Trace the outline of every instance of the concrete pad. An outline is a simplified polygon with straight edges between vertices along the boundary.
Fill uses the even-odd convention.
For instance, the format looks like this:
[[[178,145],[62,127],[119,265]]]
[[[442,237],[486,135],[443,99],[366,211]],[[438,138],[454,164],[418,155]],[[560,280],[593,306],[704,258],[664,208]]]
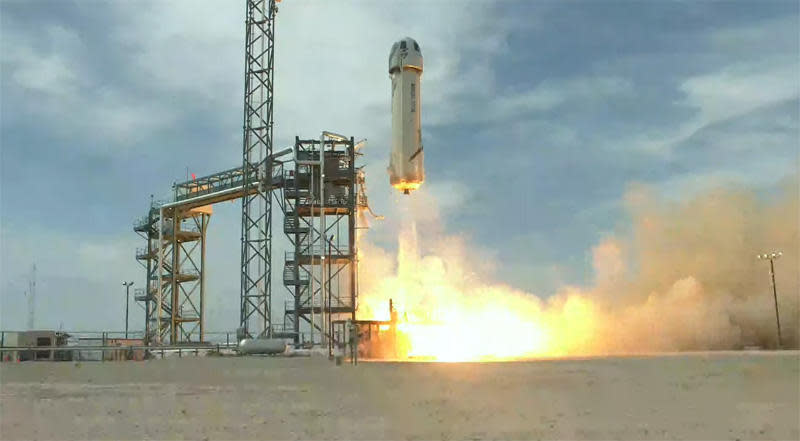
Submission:
[[[778,352],[704,353],[498,363],[364,363],[338,366],[324,358],[218,357],[193,357],[133,362],[0,363],[0,439],[505,439],[800,439],[800,352]]]

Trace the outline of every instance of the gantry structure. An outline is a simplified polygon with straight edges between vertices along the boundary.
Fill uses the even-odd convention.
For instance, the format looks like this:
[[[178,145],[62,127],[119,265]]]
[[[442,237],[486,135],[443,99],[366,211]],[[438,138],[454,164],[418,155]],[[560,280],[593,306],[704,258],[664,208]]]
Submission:
[[[147,247],[137,252],[137,257],[147,269],[147,285],[136,297],[146,303],[148,340],[161,343],[168,336],[172,344],[196,339],[203,340],[203,317],[205,234],[211,211],[209,205],[220,200],[240,198],[242,202],[241,221],[240,310],[239,330],[242,336],[271,336],[271,233],[273,154],[274,40],[276,0],[246,0],[244,100],[242,163],[241,167],[176,185],[174,200],[169,203],[152,205],[147,216],[136,223],[133,229],[147,239]],[[200,256],[192,257],[198,247]]]
[[[146,247],[137,250],[136,257],[146,271],[146,287],[135,291],[135,299],[145,303],[146,344],[174,344],[205,341],[204,327],[206,234],[214,203],[241,199],[240,311],[237,331],[238,337],[270,337],[291,338],[298,344],[304,341],[300,329],[309,329],[310,343],[340,344],[344,334],[343,318],[355,319],[357,292],[356,228],[359,209],[368,209],[363,170],[355,165],[359,145],[352,138],[324,131],[318,140],[296,138],[294,146],[273,153],[273,121],[275,0],[246,0],[245,73],[242,166],[176,184],[171,201],[152,201],[146,216],[135,221],[134,230],[146,240]],[[284,216],[283,229],[294,248],[284,254],[283,283],[293,299],[285,305],[282,325],[272,324],[272,200],[278,203]]]
[[[136,291],[136,300],[144,302],[146,317],[145,332],[148,343],[167,343],[174,344],[204,341],[204,318],[206,235],[212,211],[212,205],[221,202],[247,198],[262,193],[269,195],[283,184],[283,162],[278,157],[291,153],[291,148],[267,157],[263,168],[235,168],[175,184],[171,201],[152,201],[147,215],[137,220],[133,229],[146,240],[146,247],[137,249],[136,258],[146,270],[146,288]],[[258,317],[267,317],[257,335],[270,335],[271,329],[269,317],[258,313]],[[269,311],[268,305],[258,304],[262,311]],[[256,314],[248,310],[248,319]],[[266,296],[260,303],[269,303]]]
[[[136,250],[136,258],[146,270],[146,288],[136,290],[136,300],[145,303],[145,335],[148,344],[175,344],[204,341],[204,310],[206,291],[206,235],[214,204],[265,193],[277,199],[283,217],[283,230],[292,246],[284,254],[283,283],[292,299],[284,304],[283,324],[272,324],[271,315],[257,317],[265,323],[251,335],[291,338],[297,343],[342,345],[346,319],[354,320],[357,303],[357,233],[359,212],[369,210],[363,168],[356,164],[362,142],[356,144],[353,138],[324,131],[318,140],[296,137],[294,146],[269,155],[262,168],[235,168],[175,184],[171,201],[151,201],[147,215],[135,221],[133,229],[145,239],[146,246]],[[271,311],[270,297],[265,297],[266,305],[258,305],[261,310]],[[264,268],[271,268],[271,253]],[[303,330],[308,330],[309,339],[303,337]],[[243,309],[240,317],[249,312]]]
[[[368,209],[364,186],[364,174],[362,168],[356,166],[357,150],[363,143],[355,144],[354,139],[324,131],[320,139],[295,139],[293,168],[286,173],[282,188],[283,198],[283,228],[293,249],[286,251],[284,257],[283,283],[291,297],[284,307],[284,328],[294,339],[295,343],[342,345],[345,334],[343,324],[345,319],[355,320],[357,292],[357,255],[356,230],[359,211]],[[309,328],[309,341],[300,341],[301,324]]]

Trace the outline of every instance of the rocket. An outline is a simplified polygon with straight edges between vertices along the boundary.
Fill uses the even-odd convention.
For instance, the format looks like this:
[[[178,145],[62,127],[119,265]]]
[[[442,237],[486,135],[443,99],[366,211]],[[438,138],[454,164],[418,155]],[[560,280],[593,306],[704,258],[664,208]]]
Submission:
[[[392,87],[392,140],[390,160],[388,171],[391,185],[406,194],[418,188],[424,182],[423,147],[421,142],[420,101],[421,78],[423,67],[423,59],[419,46],[415,40],[407,37],[393,44],[389,57],[389,71]]]

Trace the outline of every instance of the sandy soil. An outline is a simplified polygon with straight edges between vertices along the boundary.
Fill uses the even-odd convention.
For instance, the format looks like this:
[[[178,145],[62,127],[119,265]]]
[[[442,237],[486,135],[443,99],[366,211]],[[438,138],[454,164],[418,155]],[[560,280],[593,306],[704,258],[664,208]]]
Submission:
[[[25,363],[0,365],[0,439],[515,439],[561,438],[581,439],[800,439],[800,355],[797,351],[778,353],[728,353],[482,364],[380,363],[336,366],[324,359],[296,358],[183,358],[141,362]]]

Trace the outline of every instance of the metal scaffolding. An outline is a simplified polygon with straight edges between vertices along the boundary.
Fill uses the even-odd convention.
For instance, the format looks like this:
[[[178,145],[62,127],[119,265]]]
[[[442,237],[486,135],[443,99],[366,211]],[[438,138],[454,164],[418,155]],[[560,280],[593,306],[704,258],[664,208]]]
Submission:
[[[274,0],[247,0],[246,19],[243,160],[242,169],[245,189],[254,184],[249,178],[260,170],[271,170],[273,123],[274,35],[276,9]],[[272,197],[270,189],[259,185],[251,192],[246,192],[242,199],[242,219],[240,315],[240,330],[244,336],[271,335],[271,207]]]
[[[135,222],[134,230],[146,239],[147,246],[137,250],[136,257],[146,270],[147,278],[146,288],[135,292],[135,300],[145,302],[146,318],[146,344],[175,344],[204,341],[205,257],[205,238],[213,204],[263,194],[274,194],[284,215],[283,228],[293,248],[284,255],[283,283],[293,298],[285,308],[283,325],[271,325],[257,334],[292,339],[301,344],[301,326],[311,334],[310,342],[332,346],[343,343],[344,321],[354,319],[357,294],[357,260],[356,237],[357,217],[360,210],[369,210],[365,191],[363,170],[355,165],[359,146],[350,138],[324,131],[320,139],[303,140],[297,137],[294,146],[267,156],[264,163],[272,166],[268,173],[265,168],[235,168],[175,184],[173,201],[151,202],[148,215]],[[278,159],[293,152],[293,163]],[[268,313],[271,305],[260,303],[261,312]],[[267,254],[264,268],[269,268],[271,255]],[[264,284],[263,291],[269,293],[269,286]],[[260,302],[270,302],[267,295]]]
[[[356,149],[353,139],[324,131],[320,139],[303,140],[296,137],[294,149],[294,169],[285,173],[283,191],[284,231],[294,249],[285,253],[284,260],[283,283],[293,298],[285,306],[284,327],[297,344],[301,343],[301,322],[310,331],[309,343],[333,346],[343,344],[344,332],[343,319],[355,319],[357,289],[356,276],[357,267],[356,232],[356,219],[361,200],[357,188],[361,171],[356,166]]]
[[[143,302],[145,309],[145,326],[144,343],[149,345],[153,340],[151,330],[161,332],[154,314],[156,310],[155,303],[159,280],[156,276],[157,267],[155,260],[158,247],[158,208],[160,204],[151,200],[147,215],[134,221],[134,231],[146,240],[146,247],[136,249],[136,260],[146,269],[144,288],[138,288],[134,290],[135,301]]]
[[[243,337],[290,336],[300,341],[300,320],[309,322],[313,340],[315,331],[323,343],[338,341],[334,323],[343,316],[356,317],[356,267],[355,230],[359,206],[367,207],[363,192],[363,172],[355,168],[356,146],[352,140],[326,131],[318,140],[297,140],[293,149],[273,154],[274,41],[276,0],[246,0],[245,71],[242,166],[175,185],[174,201],[167,203],[152,203],[147,216],[135,223],[134,230],[147,239],[147,247],[137,251],[137,258],[147,270],[147,283],[143,290],[135,292],[135,299],[146,304],[146,342],[161,344],[168,338],[172,344],[203,339],[203,315],[205,238],[212,203],[242,198],[239,333]],[[285,189],[276,199],[285,215],[284,228],[294,247],[285,257],[284,284],[293,295],[293,303],[285,310],[283,330],[271,324],[272,196],[275,188]],[[294,150],[295,169],[283,174],[283,163],[274,158]],[[287,334],[286,319],[292,322]]]
[[[147,283],[144,289],[135,293],[135,300],[145,302],[146,320],[145,339],[147,343],[164,344],[177,344],[203,341],[204,337],[205,257],[205,240],[208,225],[212,211],[210,205],[188,208],[173,204],[154,204],[149,211],[148,216],[137,221],[133,229],[147,240],[147,247],[138,249],[135,257],[147,269]]]

